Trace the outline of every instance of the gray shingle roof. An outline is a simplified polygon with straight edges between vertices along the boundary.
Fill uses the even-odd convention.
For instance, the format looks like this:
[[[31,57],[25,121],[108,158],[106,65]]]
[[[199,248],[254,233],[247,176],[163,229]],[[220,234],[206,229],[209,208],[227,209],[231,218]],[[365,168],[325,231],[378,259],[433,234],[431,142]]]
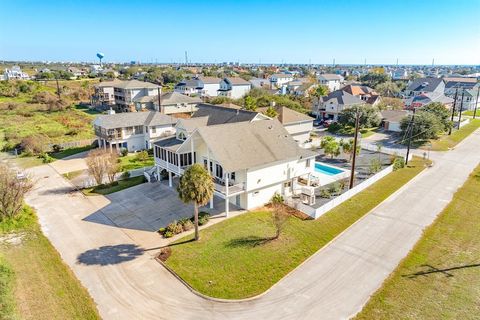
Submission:
[[[317,76],[319,77],[317,78],[320,78],[326,80],[341,80],[343,77],[339,75],[335,74],[321,74]]]
[[[176,92],[168,92],[166,93],[162,93],[161,98],[161,102],[162,106],[169,105],[174,105],[184,103],[190,103],[192,104],[197,103],[201,103],[202,101],[200,98],[196,97],[192,97]],[[135,100],[137,102],[154,102],[158,105],[158,95],[153,95],[155,96],[144,96],[140,98]]]
[[[235,85],[251,85],[250,82],[247,81],[239,77],[228,77],[224,79],[229,82],[232,86]]]
[[[242,122],[238,123],[203,127],[199,128],[197,132],[204,140],[208,146],[216,160],[220,162],[223,168],[228,172],[233,172],[244,169],[250,169],[275,162],[314,157],[316,154],[309,150],[301,148],[277,120],[264,120],[266,121]]]
[[[408,86],[406,90],[415,91],[432,92],[436,90],[438,87],[443,81],[443,79],[430,77],[431,78],[421,78],[413,80]]]
[[[201,117],[208,117],[207,125],[213,125],[238,122],[251,121],[259,114],[256,112],[236,109],[214,105],[206,104],[197,105],[198,110],[193,114],[192,118]]]
[[[347,106],[359,104],[365,104],[365,102],[359,98],[345,91],[341,90],[337,90],[332,92],[326,96],[320,98],[322,102],[326,104],[331,104],[329,103]]]
[[[96,117],[93,123],[98,126],[108,129],[120,128],[132,126],[151,126],[170,125],[174,125],[177,121],[177,119],[167,115],[154,111],[150,111],[146,112],[138,112],[120,113],[109,115],[100,115]]]

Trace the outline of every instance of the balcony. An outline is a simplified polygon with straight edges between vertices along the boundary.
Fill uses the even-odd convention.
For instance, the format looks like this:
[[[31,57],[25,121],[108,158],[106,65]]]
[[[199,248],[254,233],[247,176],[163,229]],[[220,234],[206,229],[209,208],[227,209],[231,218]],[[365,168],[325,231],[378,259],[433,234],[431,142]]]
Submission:
[[[239,183],[229,183],[228,190],[228,194],[229,196],[239,194],[244,192],[245,190],[245,183],[241,182]],[[215,178],[214,181],[214,188],[216,192],[223,194],[221,195],[226,195],[227,193],[227,188],[224,181],[219,180],[221,179]]]

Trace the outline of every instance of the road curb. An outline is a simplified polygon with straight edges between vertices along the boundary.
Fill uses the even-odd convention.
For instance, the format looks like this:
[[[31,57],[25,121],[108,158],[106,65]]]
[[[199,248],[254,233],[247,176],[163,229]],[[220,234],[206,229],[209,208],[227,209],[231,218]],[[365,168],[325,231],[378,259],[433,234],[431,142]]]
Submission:
[[[212,297],[199,292],[188,284],[184,279],[157,257],[153,258],[158,262],[168,271],[183,284],[187,287],[187,289],[196,295],[208,301],[226,303],[244,303],[259,299],[268,293],[285,279],[291,275],[314,257],[331,245],[335,241],[352,228],[358,223],[359,223],[368,216],[372,212],[386,201],[403,191],[406,187],[428,171],[430,167],[425,167],[424,169],[394,192],[370,210],[341,232],[310,256],[275,283],[269,288],[260,294],[250,297],[242,299],[225,299]]]

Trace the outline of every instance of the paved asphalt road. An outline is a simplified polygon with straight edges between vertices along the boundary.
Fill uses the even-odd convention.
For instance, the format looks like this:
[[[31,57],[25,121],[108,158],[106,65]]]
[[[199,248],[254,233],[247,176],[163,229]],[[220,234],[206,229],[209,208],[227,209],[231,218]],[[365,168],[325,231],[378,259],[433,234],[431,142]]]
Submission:
[[[222,303],[208,301],[193,294],[155,261],[149,252],[137,247],[122,229],[110,225],[105,216],[105,224],[88,222],[83,219],[100,210],[106,202],[86,198],[77,193],[71,193],[69,184],[49,166],[36,167],[33,171],[38,180],[36,189],[29,195],[27,202],[36,208],[44,231],[97,303],[101,314],[106,319],[346,319],[357,313],[412,247],[421,235],[422,229],[432,223],[436,216],[451,199],[453,194],[463,183],[480,160],[480,132],[476,131],[453,151],[432,155],[436,164],[422,173],[343,234],[276,285],[265,295],[253,301],[237,303]]]

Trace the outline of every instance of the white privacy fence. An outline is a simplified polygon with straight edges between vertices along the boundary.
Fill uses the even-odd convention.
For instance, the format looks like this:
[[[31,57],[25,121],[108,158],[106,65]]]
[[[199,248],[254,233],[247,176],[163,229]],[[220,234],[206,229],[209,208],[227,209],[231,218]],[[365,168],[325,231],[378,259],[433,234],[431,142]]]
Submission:
[[[319,218],[321,216],[330,210],[334,208],[357,194],[373,184],[393,171],[393,165],[391,165],[374,175],[368,179],[353,187],[353,188],[338,196],[318,208],[314,208],[305,204],[301,202],[291,203],[286,203],[289,205],[306,214],[315,219]]]

